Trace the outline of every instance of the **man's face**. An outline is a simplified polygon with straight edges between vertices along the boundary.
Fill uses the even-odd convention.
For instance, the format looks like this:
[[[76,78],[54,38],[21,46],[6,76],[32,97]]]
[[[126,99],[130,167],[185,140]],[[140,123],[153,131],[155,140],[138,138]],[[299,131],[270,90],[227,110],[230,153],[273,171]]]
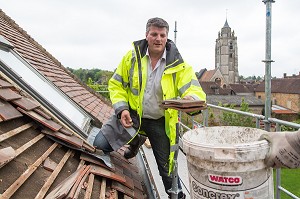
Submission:
[[[165,28],[161,28],[153,26],[151,26],[149,30],[150,31],[146,33],[146,39],[148,42],[148,49],[150,54],[159,54],[163,53],[166,45],[167,39],[167,29]]]

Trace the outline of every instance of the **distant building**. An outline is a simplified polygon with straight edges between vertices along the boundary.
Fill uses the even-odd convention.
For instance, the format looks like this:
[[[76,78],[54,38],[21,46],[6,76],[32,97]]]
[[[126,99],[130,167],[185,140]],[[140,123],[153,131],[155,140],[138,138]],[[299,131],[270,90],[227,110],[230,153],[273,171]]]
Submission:
[[[300,71],[298,75],[294,74],[290,76],[286,75],[288,74],[286,73],[283,74],[283,78],[300,78]]]
[[[215,52],[215,69],[220,69],[220,71],[224,78],[226,84],[230,84],[237,83],[239,82],[238,61],[238,55],[237,38],[235,35],[234,31],[231,31],[231,29],[228,24],[227,19],[226,20],[224,26],[218,34],[218,38],[216,39]]]
[[[218,34],[218,38],[216,39],[215,52],[215,69],[212,70],[208,70],[205,68],[199,71],[198,78],[200,82],[207,81],[214,82],[218,82],[222,87],[227,86],[230,84],[234,84],[239,83],[238,61],[237,38],[234,33],[231,29],[228,24],[227,19],[226,20],[224,26]]]
[[[247,85],[235,84],[231,84],[227,86],[225,85],[221,86],[218,82],[208,81],[200,81],[200,84],[203,90],[207,95],[207,103],[215,105],[220,105],[218,104],[227,105],[234,105],[236,109],[240,109],[243,99],[248,105],[252,112],[257,114],[261,114],[262,110],[263,110],[264,104],[263,100],[256,98],[254,94],[254,88],[250,86],[250,87],[245,86]],[[222,111],[214,109],[213,111],[215,115],[220,115]]]
[[[201,69],[198,75],[198,80],[201,82],[213,82],[217,83],[221,86],[226,85],[225,79],[224,78],[219,68],[217,68],[213,70],[208,70],[205,68],[203,69]]]
[[[280,119],[284,119],[290,121],[294,120],[298,118],[299,118],[300,108],[300,78],[279,78],[275,79],[271,79],[271,94],[272,106],[276,105],[278,107],[283,107],[279,109],[277,108],[272,111],[277,114],[276,117]],[[255,94],[257,98],[264,100],[265,100],[265,83],[263,82],[259,84],[255,90]],[[282,118],[278,116],[278,114],[285,115],[289,114],[289,118]],[[288,110],[282,111],[282,110],[284,108]]]
[[[250,95],[254,96],[254,85],[248,84],[250,85],[238,84],[229,84],[229,88],[233,91],[235,95],[239,95],[243,96]]]

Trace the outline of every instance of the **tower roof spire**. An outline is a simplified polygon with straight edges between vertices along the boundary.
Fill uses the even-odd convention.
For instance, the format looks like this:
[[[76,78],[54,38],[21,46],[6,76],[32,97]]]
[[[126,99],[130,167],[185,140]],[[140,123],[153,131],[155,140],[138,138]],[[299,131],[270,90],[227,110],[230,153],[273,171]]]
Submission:
[[[224,28],[228,27],[229,28],[228,22],[227,21],[227,17],[225,23],[223,27]]]
[[[226,11],[226,20],[224,25],[223,28],[227,28],[226,27],[230,28],[227,21],[227,8]]]

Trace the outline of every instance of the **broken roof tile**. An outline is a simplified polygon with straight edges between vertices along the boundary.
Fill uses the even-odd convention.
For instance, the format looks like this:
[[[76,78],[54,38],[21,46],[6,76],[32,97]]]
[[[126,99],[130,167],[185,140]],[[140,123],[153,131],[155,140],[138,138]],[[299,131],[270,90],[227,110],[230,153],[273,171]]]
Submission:
[[[72,187],[75,183],[79,176],[84,170],[86,166],[84,164],[84,166],[77,170],[68,177],[53,189],[45,198],[45,199],[62,198],[66,196],[69,192]]]
[[[27,115],[35,120],[40,123],[54,131],[57,131],[63,127],[61,125],[57,123],[52,120],[47,119],[45,118],[41,115],[33,111],[26,111],[23,109],[19,107],[17,109],[21,112]]]
[[[10,83],[1,79],[0,80],[0,88],[9,88],[13,87]]]
[[[33,111],[37,113],[43,117],[48,120],[51,120],[51,117],[41,109],[39,108],[35,108]]]
[[[62,140],[78,148],[82,148],[83,144],[83,139],[80,138],[74,135],[69,136],[59,132],[60,131],[53,131],[45,129],[43,129],[42,132],[49,135],[53,136]]]
[[[1,99],[0,100],[0,117],[4,120],[10,120],[15,118],[22,117],[22,114],[9,103]],[[0,92],[1,94],[1,90]]]
[[[14,149],[10,146],[2,149],[0,149],[0,168],[6,164],[8,162],[13,159],[16,155],[16,153]]]
[[[8,88],[4,88],[0,89],[0,98],[6,100],[4,101],[9,101],[22,98],[22,96],[20,95]]]
[[[126,180],[124,176],[122,176],[118,175],[113,172],[109,170],[104,168],[97,165],[92,164],[91,169],[91,171],[90,172],[96,175],[105,177],[111,179],[115,180],[121,183],[126,184]]]
[[[23,109],[28,110],[26,111],[31,110],[32,110],[40,106],[41,105],[39,105],[36,103],[28,99],[29,98],[22,97],[22,98],[14,100],[12,102]]]
[[[85,167],[85,168],[80,174],[77,178],[75,183],[71,189],[66,197],[68,199],[74,199],[78,197],[78,194],[80,190],[82,185],[86,178],[89,173],[90,169],[91,166],[89,165]]]
[[[46,159],[43,164],[43,168],[45,168],[47,170],[52,172],[53,171],[54,171],[58,164],[49,157],[47,158]]]
[[[70,136],[74,134],[70,131],[64,128],[61,128],[59,131],[64,134]]]

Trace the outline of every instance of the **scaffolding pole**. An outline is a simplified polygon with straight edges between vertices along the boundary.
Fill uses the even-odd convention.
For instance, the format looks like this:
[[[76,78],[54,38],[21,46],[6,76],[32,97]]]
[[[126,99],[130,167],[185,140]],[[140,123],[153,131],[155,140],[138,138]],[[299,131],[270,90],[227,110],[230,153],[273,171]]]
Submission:
[[[265,53],[265,60],[262,61],[265,63],[265,98],[266,96],[265,103],[265,129],[266,131],[270,131],[270,123],[268,120],[271,116],[271,62],[275,62],[271,59],[271,27],[272,7],[272,3],[276,2],[275,1],[271,0],[263,0],[266,6],[266,34]]]

